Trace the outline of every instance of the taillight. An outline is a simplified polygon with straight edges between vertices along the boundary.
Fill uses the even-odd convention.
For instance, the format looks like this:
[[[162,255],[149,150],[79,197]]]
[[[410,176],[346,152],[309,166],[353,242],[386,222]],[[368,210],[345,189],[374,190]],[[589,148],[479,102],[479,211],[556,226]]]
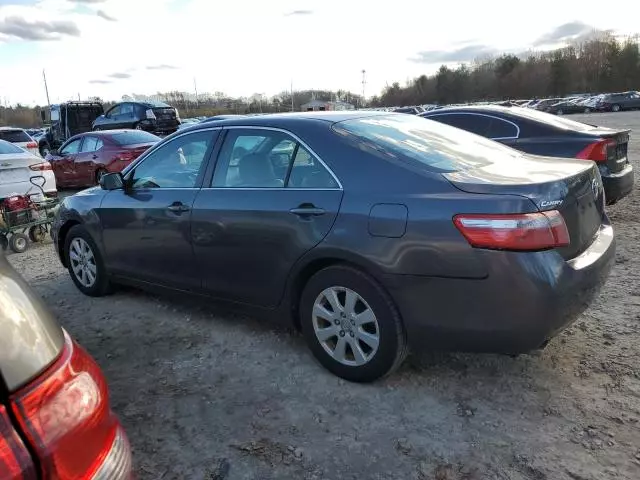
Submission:
[[[556,210],[543,212],[524,214],[462,214],[454,216],[454,223],[458,229],[473,247],[500,250],[534,251],[566,246],[570,243],[569,233],[562,215]]]
[[[29,142],[28,144],[27,142],[26,148],[38,148],[38,144],[35,142]]]
[[[577,154],[576,158],[580,159],[591,160],[597,162],[606,162],[608,158],[608,151],[609,147],[616,147],[616,141],[612,139],[603,139],[596,142],[590,144]]]
[[[103,375],[95,361],[65,334],[65,346],[59,358],[38,379],[11,397],[14,412],[22,429],[38,456],[44,477],[62,480],[93,479],[99,474],[104,478],[115,479],[129,478],[131,461],[126,438],[109,406],[107,386]],[[113,465],[116,470],[105,471],[106,465]]]
[[[39,164],[34,164],[29,166],[30,170],[35,171],[47,171],[52,170],[52,165],[47,161],[48,162],[37,163]]]
[[[0,405],[0,480],[35,480],[37,477],[35,467],[29,453],[21,439],[13,427],[7,411],[3,405]]]

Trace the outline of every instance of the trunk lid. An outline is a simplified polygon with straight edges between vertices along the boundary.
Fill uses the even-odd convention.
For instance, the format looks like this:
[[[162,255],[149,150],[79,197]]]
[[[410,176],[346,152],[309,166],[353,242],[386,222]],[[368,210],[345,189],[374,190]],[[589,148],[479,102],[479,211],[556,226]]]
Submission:
[[[592,242],[602,223],[604,215],[604,193],[599,171],[594,163],[590,162],[531,156],[527,155],[510,163],[497,162],[461,171],[442,174],[457,188],[465,192],[477,194],[492,194],[517,195],[525,197],[532,201],[539,211],[558,210],[564,218],[570,237],[570,246],[557,249],[565,259],[574,258],[585,250]]]
[[[627,156],[630,130],[620,130],[618,131],[611,129],[599,127],[589,132],[603,139],[612,140],[606,144],[606,164],[611,173],[614,173],[622,171],[628,163],[628,158]]]
[[[0,186],[5,187],[12,184],[21,184],[25,182],[28,183],[31,176],[29,166],[33,163],[34,157],[30,154],[26,152],[22,154],[10,154],[0,155]],[[16,192],[15,193],[23,194],[26,192]]]

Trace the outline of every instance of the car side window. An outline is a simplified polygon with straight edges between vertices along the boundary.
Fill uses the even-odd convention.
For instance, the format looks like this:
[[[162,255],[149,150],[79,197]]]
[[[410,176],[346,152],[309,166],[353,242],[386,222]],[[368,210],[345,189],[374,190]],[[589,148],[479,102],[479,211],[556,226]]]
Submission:
[[[104,144],[102,140],[97,138],[96,139],[96,143],[94,151],[98,151],[102,148]]]
[[[118,106],[114,106],[105,116],[108,118],[113,118],[118,116],[119,114],[120,116],[122,106],[120,105],[116,105]]]
[[[98,139],[96,137],[90,136],[86,136],[82,145],[80,152],[82,153],[89,152],[93,152],[97,150],[96,146],[97,144]]]
[[[497,139],[518,138],[518,128],[513,123],[497,118],[492,118],[487,136],[493,139]]]
[[[430,116],[429,118],[445,124],[471,132],[486,137],[488,134],[491,121],[491,118],[486,116],[471,114],[455,114],[443,114]]]
[[[213,180],[213,187],[240,188],[283,188],[296,143],[291,137],[279,131],[248,129],[233,129],[228,132],[220,152]]]
[[[322,163],[305,149],[302,145],[298,145],[297,152],[294,159],[287,185],[288,188],[328,189],[333,189],[340,188],[333,176]]]
[[[134,112],[134,106],[131,104],[123,104],[120,113],[123,116],[129,117],[133,116]]]
[[[65,155],[74,154],[79,152],[82,141],[82,139],[77,139],[69,143],[61,149],[60,154]]]
[[[133,169],[131,184],[133,189],[166,188],[195,188],[199,174],[201,173],[212,148],[218,135],[218,131],[199,131],[177,137],[156,149],[147,156]]]

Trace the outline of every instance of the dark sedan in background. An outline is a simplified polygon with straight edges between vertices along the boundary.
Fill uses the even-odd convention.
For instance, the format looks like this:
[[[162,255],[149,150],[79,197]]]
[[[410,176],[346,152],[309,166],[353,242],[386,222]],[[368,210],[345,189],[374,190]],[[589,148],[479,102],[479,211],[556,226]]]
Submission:
[[[64,143],[60,149],[49,153],[45,159],[51,163],[58,187],[83,187],[96,185],[104,174],[109,173],[119,172],[137,158],[149,148],[161,140],[160,138],[147,132],[136,130],[114,130],[106,132],[93,132],[74,136]]]
[[[180,117],[177,109],[169,105],[162,102],[136,102],[133,101],[116,104],[103,115],[99,116],[93,123],[93,130],[134,129],[143,130],[158,135],[167,135],[177,131],[181,123]]]
[[[416,349],[441,348],[514,353],[540,348],[587,307],[609,273],[616,252],[613,232],[606,215],[600,173],[593,162],[532,157],[462,130],[414,116],[376,112],[311,112],[247,117],[199,124],[163,140],[122,172],[103,176],[100,186],[64,199],[53,227],[54,245],[78,289],[89,296],[107,295],[112,284],[122,283],[193,293],[270,313],[299,325],[313,353],[328,370],[351,381],[371,381],[394,370],[404,359],[409,345]]]
[[[61,328],[49,310],[14,269],[0,251],[0,478],[4,480],[33,479],[95,479],[130,480],[132,471],[131,450],[125,433],[110,407],[108,389],[104,375],[92,357]]]
[[[422,117],[449,125],[492,139],[516,149],[530,154],[553,157],[572,158],[595,161],[603,180],[607,204],[614,204],[632,192],[634,181],[634,170],[627,156],[630,130],[618,130],[586,124],[529,109],[517,107],[477,106],[447,108],[422,114]]]

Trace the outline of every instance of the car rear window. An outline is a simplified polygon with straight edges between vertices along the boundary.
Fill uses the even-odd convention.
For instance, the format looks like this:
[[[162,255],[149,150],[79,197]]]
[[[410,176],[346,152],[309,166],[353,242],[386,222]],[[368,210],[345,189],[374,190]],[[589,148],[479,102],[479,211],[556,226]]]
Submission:
[[[391,160],[395,159],[416,161],[430,170],[444,173],[460,171],[491,164],[493,160],[498,161],[511,160],[522,156],[519,152],[475,134],[431,120],[416,116],[396,114],[360,118],[337,123],[332,127],[336,133],[347,137],[352,136],[359,140],[368,151],[381,153]]]
[[[25,153],[25,151],[18,147],[8,142],[0,140],[0,155],[8,154]]]
[[[156,143],[160,141],[160,137],[144,131],[133,130],[131,131],[122,132],[116,133],[111,135],[113,141],[122,146],[146,143]]]
[[[0,140],[4,140],[8,142],[14,143],[31,142],[32,140],[26,132],[22,130],[0,130]]]

